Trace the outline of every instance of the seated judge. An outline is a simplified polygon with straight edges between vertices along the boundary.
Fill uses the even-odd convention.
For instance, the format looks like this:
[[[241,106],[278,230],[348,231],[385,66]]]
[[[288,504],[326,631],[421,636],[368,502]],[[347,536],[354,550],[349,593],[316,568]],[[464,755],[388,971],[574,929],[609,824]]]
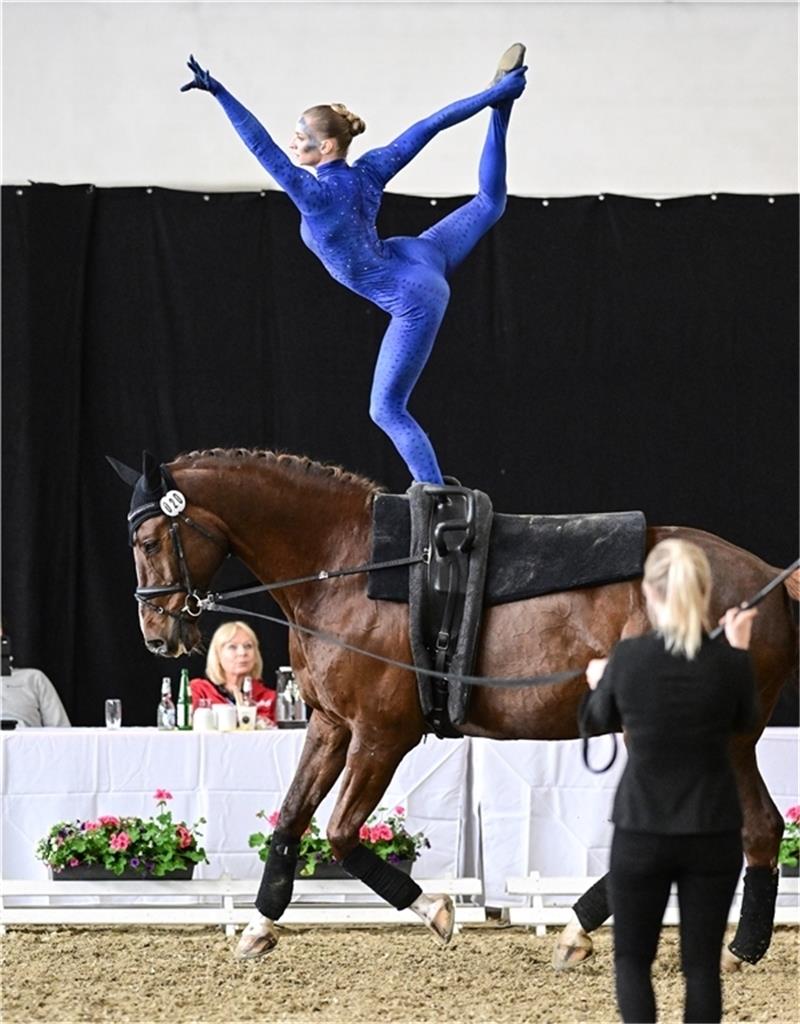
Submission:
[[[14,721],[19,725],[30,727],[69,727],[71,723],[54,686],[44,672],[35,668],[13,668],[10,650],[10,640],[7,634],[2,633],[2,674],[0,678],[0,713],[3,719]]]
[[[252,680],[252,697],[259,709],[259,715],[275,722],[275,691],[266,687],[262,679],[263,663],[257,637],[246,623],[239,621],[230,621],[218,627],[210,642],[206,665],[206,678],[194,678],[190,684],[193,711],[203,699],[213,704],[236,704],[241,701],[244,679],[250,676]]]

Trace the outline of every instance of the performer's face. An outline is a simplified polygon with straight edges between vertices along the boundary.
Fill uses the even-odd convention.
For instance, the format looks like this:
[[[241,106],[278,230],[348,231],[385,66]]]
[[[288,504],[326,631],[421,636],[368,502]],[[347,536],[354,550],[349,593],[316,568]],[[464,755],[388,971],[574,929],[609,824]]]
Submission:
[[[319,163],[322,156],[320,149],[320,139],[315,131],[312,123],[301,117],[298,122],[291,140],[289,144],[289,148],[301,166],[315,166]]]

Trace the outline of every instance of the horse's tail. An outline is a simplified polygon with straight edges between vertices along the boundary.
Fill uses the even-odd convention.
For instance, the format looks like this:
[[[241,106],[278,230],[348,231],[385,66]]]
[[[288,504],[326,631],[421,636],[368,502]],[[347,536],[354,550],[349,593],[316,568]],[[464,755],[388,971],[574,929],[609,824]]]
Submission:
[[[800,601],[800,568],[798,568],[784,581],[784,585],[791,599],[795,601]]]

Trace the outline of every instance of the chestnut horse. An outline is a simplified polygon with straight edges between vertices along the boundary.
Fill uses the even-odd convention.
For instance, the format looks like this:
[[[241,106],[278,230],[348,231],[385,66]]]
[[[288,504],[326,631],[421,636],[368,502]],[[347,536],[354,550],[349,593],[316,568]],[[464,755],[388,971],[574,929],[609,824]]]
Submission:
[[[260,451],[218,449],[181,455],[163,470],[148,454],[132,500],[145,513],[129,517],[144,641],[153,654],[176,657],[201,646],[197,597],[187,598],[187,590],[206,592],[226,553],[233,553],[264,583],[294,579],[328,569],[366,564],[371,558],[373,500],[380,488],[362,477],[297,456]],[[359,829],[379,802],[400,761],[429,731],[420,711],[415,674],[336,647],[318,637],[291,630],[290,657],[302,698],[313,710],[299,764],[281,807],[273,846],[257,901],[261,929],[254,927],[244,957],[270,949],[277,937],[271,926],[290,902],[296,842],[338,777],[342,782],[327,832],[334,854],[353,873],[397,906],[411,906],[445,942],[452,932],[452,906],[446,897],[417,896],[390,876],[396,869],[360,860]],[[523,677],[585,667],[590,659],[607,656],[617,641],[649,629],[639,580],[557,593],[485,609],[475,673],[487,677]],[[774,870],[783,823],[758,770],[754,746],[795,663],[797,633],[788,598],[797,596],[797,573],[762,601],[753,631],[751,652],[758,683],[762,718],[756,731],[732,741],[732,756],[744,814],[743,847],[748,865]],[[368,599],[364,574],[280,588],[272,593],[290,623],[331,634],[356,647],[406,663],[411,660],[407,605]],[[577,736],[576,710],[587,685],[582,675],[567,682],[529,688],[474,688],[463,734],[498,739],[569,739]],[[699,545],[709,557],[714,581],[711,620],[765,586],[779,571],[717,536],[688,527],[651,527],[647,536],[648,548],[666,537],[684,537]],[[175,487],[186,498],[185,512],[176,517],[174,500],[163,515],[157,498]],[[139,474],[129,469],[125,477],[131,485]]]

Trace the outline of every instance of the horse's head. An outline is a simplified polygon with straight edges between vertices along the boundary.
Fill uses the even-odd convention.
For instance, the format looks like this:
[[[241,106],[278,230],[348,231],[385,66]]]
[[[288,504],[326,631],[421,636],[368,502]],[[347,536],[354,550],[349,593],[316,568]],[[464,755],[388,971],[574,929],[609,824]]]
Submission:
[[[133,487],[128,523],[129,541],[133,550],[137,577],[135,596],[139,604],[140,625],[146,645],[151,652],[159,655],[175,657],[199,648],[202,637],[197,621],[202,611],[202,600],[213,577],[228,551],[228,540],[219,530],[217,520],[190,500],[177,486],[169,471],[149,453],[144,452],[142,474],[109,457],[108,461],[123,480]]]

